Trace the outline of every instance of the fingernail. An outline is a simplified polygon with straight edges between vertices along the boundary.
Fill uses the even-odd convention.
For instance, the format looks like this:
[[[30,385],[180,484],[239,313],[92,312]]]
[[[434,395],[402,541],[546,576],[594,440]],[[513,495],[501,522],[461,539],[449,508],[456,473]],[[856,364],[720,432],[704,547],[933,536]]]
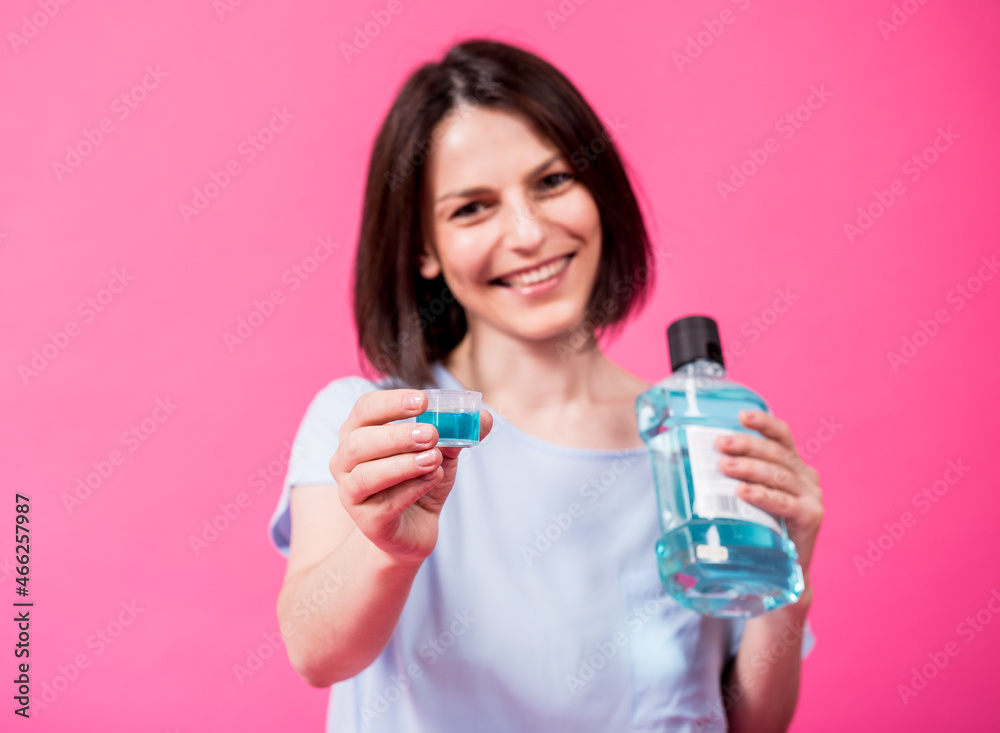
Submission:
[[[730,436],[721,436],[718,440],[718,445],[721,447],[730,447],[733,443],[733,438]]]
[[[418,444],[429,443],[433,436],[433,428],[427,424],[419,424],[411,429],[412,440]]]
[[[413,392],[406,396],[403,401],[404,406],[408,409],[417,409],[420,407],[422,400],[422,394],[419,392]]]
[[[416,464],[421,467],[428,467],[434,464],[436,459],[435,450],[434,449],[418,454],[414,459]]]
[[[720,459],[721,466],[723,467],[730,468],[736,466],[737,462],[735,458],[727,456]]]

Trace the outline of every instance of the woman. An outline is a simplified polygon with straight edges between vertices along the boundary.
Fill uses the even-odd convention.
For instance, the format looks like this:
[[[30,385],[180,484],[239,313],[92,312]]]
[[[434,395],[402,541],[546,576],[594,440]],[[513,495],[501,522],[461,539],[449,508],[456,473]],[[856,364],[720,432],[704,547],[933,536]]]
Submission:
[[[675,603],[660,588],[653,548],[659,530],[649,456],[636,430],[635,398],[651,386],[609,361],[597,342],[639,308],[647,296],[654,256],[635,197],[611,136],[573,85],[546,61],[507,44],[472,39],[416,71],[400,91],[377,137],[369,169],[355,276],[355,318],[363,354],[384,376],[376,381],[351,376],[335,380],[317,395],[304,418],[271,529],[275,543],[289,558],[277,609],[291,664],[310,685],[333,688],[328,716],[329,731],[668,731],[783,731],[794,713],[806,616],[812,596],[807,573],[822,513],[817,473],[798,459],[786,424],[762,412],[744,422],[761,433],[721,448],[737,459],[723,471],[744,480],[743,499],[785,518],[808,582],[800,602],[744,623],[701,616]],[[406,421],[425,410],[425,386],[481,391],[481,444],[472,449],[438,448],[435,428]]]

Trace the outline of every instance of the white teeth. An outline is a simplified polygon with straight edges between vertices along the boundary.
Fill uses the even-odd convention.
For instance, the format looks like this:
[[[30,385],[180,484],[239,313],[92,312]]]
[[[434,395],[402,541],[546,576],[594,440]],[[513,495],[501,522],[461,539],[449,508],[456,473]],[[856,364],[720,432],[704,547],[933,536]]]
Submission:
[[[550,278],[562,271],[569,264],[570,256],[565,256],[561,260],[532,270],[508,277],[503,279],[502,282],[512,287],[523,287],[541,282]]]

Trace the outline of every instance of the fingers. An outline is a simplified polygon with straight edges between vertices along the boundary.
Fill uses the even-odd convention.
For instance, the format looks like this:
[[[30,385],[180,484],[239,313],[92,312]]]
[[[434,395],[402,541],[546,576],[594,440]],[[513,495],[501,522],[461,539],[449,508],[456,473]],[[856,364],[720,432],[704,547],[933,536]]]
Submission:
[[[441,464],[443,457],[440,449],[435,447],[419,453],[405,453],[363,462],[357,465],[337,483],[343,504],[360,505],[377,493],[413,478],[426,477],[430,480],[434,478],[435,471]]]
[[[803,477],[807,483],[818,486],[819,482],[819,475],[815,468],[807,464],[799,455],[788,424],[762,411],[742,411],[740,417],[741,423],[758,431],[766,437],[761,438],[747,434],[738,434],[731,436],[722,436],[716,440],[716,447],[725,453],[759,458],[782,466]],[[777,466],[773,471],[780,472]]]
[[[791,431],[787,423],[763,411],[757,410],[741,410],[739,416],[740,422],[745,425],[778,442],[792,451],[796,450]]]
[[[777,464],[767,460],[749,457],[745,456],[724,456],[719,462],[719,468],[726,475],[752,483],[779,489],[797,496],[805,493],[806,487],[800,476],[785,466]]]
[[[737,495],[744,500],[773,515],[788,518],[796,516],[799,510],[798,504],[800,500],[792,494],[753,482],[745,482],[737,485]]]
[[[439,482],[443,475],[443,469],[439,466],[430,472],[414,479],[410,479],[388,489],[375,494],[357,507],[364,514],[374,513],[382,523],[387,524],[392,522],[414,503],[434,488]]]
[[[349,472],[359,465],[371,461],[407,452],[426,450],[434,446],[438,438],[436,426],[424,423],[404,423],[400,424],[361,426],[345,435],[334,456],[335,466],[331,465],[331,473],[336,469],[343,473]]]
[[[365,393],[359,397],[347,418],[341,425],[339,435],[341,441],[354,430],[364,426],[384,425],[393,421],[413,417],[424,412],[427,404],[427,397],[422,391],[411,389],[398,389],[394,390],[377,390]]]
[[[803,497],[795,496],[787,492],[756,483],[750,482],[741,482],[737,487],[737,496],[767,512],[791,520],[800,527],[818,527],[822,522],[824,510],[820,502],[811,497]]]
[[[790,470],[797,471],[805,465],[795,450],[791,450],[776,441],[767,439],[744,433],[737,433],[732,435],[721,436],[716,439],[716,447],[725,453],[735,455],[741,455],[760,459],[784,466]]]

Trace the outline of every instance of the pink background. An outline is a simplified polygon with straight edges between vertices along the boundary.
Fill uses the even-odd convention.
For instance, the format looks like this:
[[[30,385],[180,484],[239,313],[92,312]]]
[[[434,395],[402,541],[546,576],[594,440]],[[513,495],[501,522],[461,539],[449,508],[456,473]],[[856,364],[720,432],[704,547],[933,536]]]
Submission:
[[[722,0],[674,4],[628,1],[469,3],[400,0],[402,9],[348,64],[340,48],[388,2],[239,3],[221,16],[211,1],[67,3],[28,39],[43,2],[15,0],[1,10],[0,87],[0,294],[4,524],[11,528],[15,490],[31,495],[32,685],[36,695],[63,670],[72,678],[33,722],[35,730],[322,730],[327,695],[300,682],[280,650],[241,682],[232,670],[277,629],[274,606],[285,565],[265,536],[284,470],[282,455],[314,393],[333,378],[358,372],[347,292],[366,166],[375,131],[405,75],[461,38],[483,35],[525,46],[562,68],[605,120],[623,125],[618,142],[641,191],[655,243],[666,254],[654,300],[609,350],[615,361],[648,380],[668,371],[662,328],[675,316],[704,311],[719,318],[727,348],[743,343],[730,374],[765,394],[822,475],[827,513],[814,564],[816,649],[807,662],[794,731],[986,729],[995,717],[985,699],[995,687],[1000,623],[958,628],[967,616],[993,619],[987,602],[1000,584],[994,525],[1000,506],[991,467],[996,451],[998,280],[980,260],[998,255],[998,5],[984,1],[904,3],[914,14],[890,32],[890,0],[817,4]],[[897,687],[950,643],[960,653],[905,705]],[[228,348],[223,337],[277,288],[283,297],[245,343]],[[771,136],[778,147],[725,201],[717,186]],[[187,223],[180,209],[233,159],[241,170]],[[897,178],[906,190],[859,236],[844,231]],[[244,491],[247,497],[228,527],[196,554],[189,541]],[[908,510],[914,519],[871,566],[859,571],[855,560]],[[238,147],[271,121],[274,107],[294,115],[252,161]],[[59,176],[53,168],[107,117],[113,126],[85,158]],[[895,370],[888,358],[938,310],[944,322]],[[0,598],[14,600],[13,531],[0,533]],[[947,476],[949,460],[970,467],[922,514],[914,495]],[[940,128],[958,134],[913,181],[905,165],[933,144]],[[775,126],[808,100],[814,85],[831,95],[796,128]],[[64,502],[96,464],[111,472],[79,506]],[[338,245],[294,290],[293,266],[308,267],[319,236]],[[12,622],[0,624],[2,679],[14,673]],[[678,68],[678,55],[710,25],[722,33]],[[166,73],[125,107],[119,98],[143,82],[148,66]],[[35,375],[28,373],[35,349],[54,355]],[[794,298],[783,314],[770,311],[779,289]],[[145,441],[121,436],[145,421]],[[117,270],[130,280],[102,294]],[[101,312],[88,312],[87,298],[104,298]],[[176,404],[169,415],[156,409],[158,399]],[[712,25],[726,8],[732,23]]]

